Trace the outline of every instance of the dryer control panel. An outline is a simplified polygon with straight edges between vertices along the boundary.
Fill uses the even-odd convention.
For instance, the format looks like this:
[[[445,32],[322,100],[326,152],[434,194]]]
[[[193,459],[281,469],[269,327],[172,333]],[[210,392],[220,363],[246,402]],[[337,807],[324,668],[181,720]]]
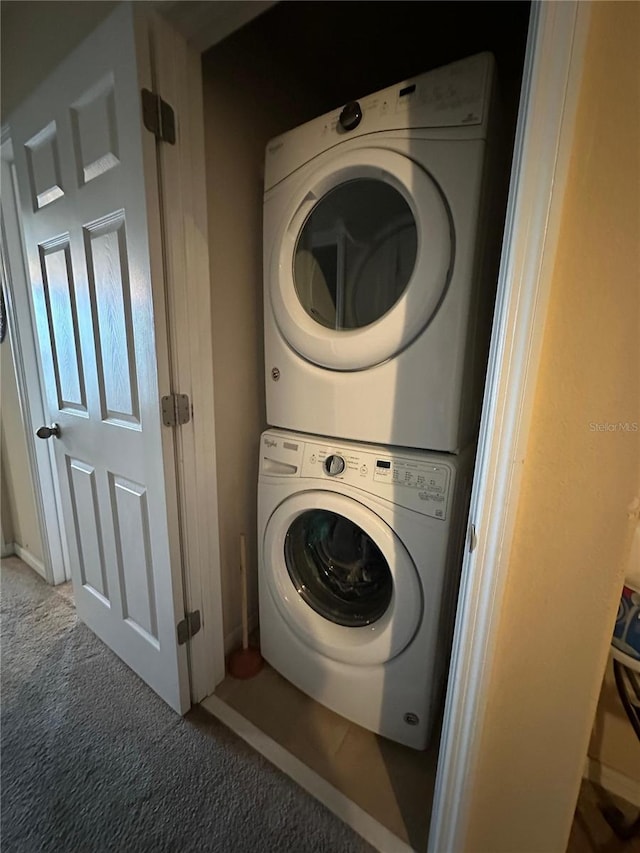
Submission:
[[[432,132],[440,130],[445,138],[486,139],[495,62],[491,53],[484,52],[399,82],[395,85],[353,101],[270,140],[266,148],[265,173],[265,191],[270,189],[301,166],[343,141],[385,131],[407,131],[411,129],[428,129]],[[454,131],[464,129],[462,137]]]
[[[309,441],[297,434],[281,433],[274,430],[262,435],[260,475],[283,477],[297,477],[328,481],[337,484],[341,482],[425,515],[444,520],[448,515],[451,493],[455,478],[455,467],[444,454],[406,451],[390,452],[385,448],[348,442],[320,441]]]

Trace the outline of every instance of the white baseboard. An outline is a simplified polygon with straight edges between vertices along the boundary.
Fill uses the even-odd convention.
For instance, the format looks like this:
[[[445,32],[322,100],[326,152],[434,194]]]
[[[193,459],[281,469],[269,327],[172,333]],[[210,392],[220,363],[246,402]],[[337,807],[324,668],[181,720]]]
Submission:
[[[16,552],[14,543],[5,543],[3,540],[0,556],[2,558],[13,556]]]
[[[415,853],[414,849],[399,838],[340,791],[215,695],[211,695],[200,703],[206,710],[221,721],[268,760],[296,782],[368,842],[381,853]]]
[[[226,656],[235,650],[241,647],[242,643],[242,626],[240,625],[224,636],[224,651]],[[258,614],[256,613],[249,617],[248,623],[249,635],[257,628],[259,623]]]
[[[15,555],[19,557],[24,562],[40,575],[48,583],[44,564],[30,553],[29,551],[15,542],[13,546]]]
[[[625,775],[616,770],[605,765],[592,758],[587,758],[584,770],[583,776],[613,794],[640,808],[640,782]]]

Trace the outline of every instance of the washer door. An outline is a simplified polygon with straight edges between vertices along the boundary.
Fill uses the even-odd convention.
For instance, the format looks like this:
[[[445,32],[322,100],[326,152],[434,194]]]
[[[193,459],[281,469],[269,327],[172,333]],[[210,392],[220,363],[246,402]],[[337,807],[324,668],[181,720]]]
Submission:
[[[310,175],[301,191],[292,197],[275,241],[269,271],[270,300],[277,325],[288,343],[304,358],[320,366],[343,371],[365,369],[389,359],[410,344],[428,324],[445,294],[453,261],[450,211],[440,190],[429,174],[406,156],[383,149],[369,148],[326,157],[323,165]]]
[[[327,491],[312,491],[297,494],[285,500],[269,519],[264,535],[264,580],[282,616],[298,636],[313,649],[335,660],[356,664],[380,664],[396,656],[408,645],[418,628],[422,613],[422,593],[416,569],[406,549],[392,529],[373,512],[354,499]]]

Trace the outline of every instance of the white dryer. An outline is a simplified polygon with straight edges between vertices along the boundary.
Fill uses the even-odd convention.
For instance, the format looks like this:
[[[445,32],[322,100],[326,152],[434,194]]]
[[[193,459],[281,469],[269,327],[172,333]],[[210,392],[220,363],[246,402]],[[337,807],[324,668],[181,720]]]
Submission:
[[[493,58],[487,52],[408,80],[312,121],[270,141],[266,150],[264,213],[264,291],[267,422],[274,426],[377,443],[455,452],[474,439],[480,411],[500,243],[500,217],[493,204],[501,196],[487,170],[494,137]]]
[[[258,505],[260,636],[263,657],[279,672],[308,695],[347,718],[379,734],[420,750],[426,747],[441,697],[448,656],[466,519],[472,460],[470,451],[454,456],[386,448],[271,430],[261,437]]]

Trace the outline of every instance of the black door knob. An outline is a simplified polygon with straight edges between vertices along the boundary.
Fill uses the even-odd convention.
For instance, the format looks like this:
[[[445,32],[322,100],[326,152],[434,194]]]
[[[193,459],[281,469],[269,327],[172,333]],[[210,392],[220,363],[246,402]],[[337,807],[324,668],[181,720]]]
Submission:
[[[53,436],[56,437],[60,437],[60,430],[59,425],[54,423],[50,427],[46,426],[42,426],[36,431],[36,436],[41,439],[47,439]]]

